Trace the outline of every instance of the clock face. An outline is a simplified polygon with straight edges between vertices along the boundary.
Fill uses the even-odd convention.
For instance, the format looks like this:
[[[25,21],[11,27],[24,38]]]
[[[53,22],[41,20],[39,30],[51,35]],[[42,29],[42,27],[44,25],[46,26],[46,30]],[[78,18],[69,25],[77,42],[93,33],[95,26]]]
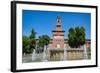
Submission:
[[[64,38],[61,36],[54,36],[54,38]]]

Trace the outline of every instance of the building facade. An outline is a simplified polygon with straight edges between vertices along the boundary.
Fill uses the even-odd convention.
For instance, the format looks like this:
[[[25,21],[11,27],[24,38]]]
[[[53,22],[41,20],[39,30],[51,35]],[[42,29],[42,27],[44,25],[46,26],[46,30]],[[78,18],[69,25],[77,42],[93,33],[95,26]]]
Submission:
[[[53,49],[51,48],[56,49],[64,49],[64,45],[66,45],[66,43],[68,48],[69,46],[68,45],[68,40],[64,38],[64,32],[65,32],[62,28],[61,20],[60,16],[57,16],[56,27],[55,25],[55,30],[52,31],[52,38],[50,42],[49,47],[49,48]],[[85,45],[86,43],[86,48],[89,48],[90,50],[91,43],[90,39],[86,39]]]
[[[52,31],[52,39],[53,37],[52,42],[52,46],[53,48],[62,49],[64,48],[64,32],[66,32],[62,30],[61,21],[60,16],[58,16],[57,19],[56,27],[54,31]]]

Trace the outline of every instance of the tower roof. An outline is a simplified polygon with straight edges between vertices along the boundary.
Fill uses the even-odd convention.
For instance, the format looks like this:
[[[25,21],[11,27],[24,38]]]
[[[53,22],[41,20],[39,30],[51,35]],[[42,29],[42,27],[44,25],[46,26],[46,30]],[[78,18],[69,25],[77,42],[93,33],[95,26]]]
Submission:
[[[61,25],[61,21],[60,16],[57,16],[57,24],[55,25]]]
[[[56,31],[62,31],[61,21],[60,16],[57,16],[57,20],[56,27]]]
[[[65,30],[64,32],[62,29],[60,16],[57,16],[57,20],[56,29],[52,31],[53,33],[53,35],[64,35]]]

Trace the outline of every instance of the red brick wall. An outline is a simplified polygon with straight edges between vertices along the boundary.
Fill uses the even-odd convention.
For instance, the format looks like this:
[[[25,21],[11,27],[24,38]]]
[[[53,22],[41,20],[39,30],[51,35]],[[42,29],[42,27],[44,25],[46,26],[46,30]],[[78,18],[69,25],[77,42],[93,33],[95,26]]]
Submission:
[[[57,44],[59,44],[61,49],[65,48],[64,47],[64,39],[53,39],[52,42],[53,47],[57,47]]]

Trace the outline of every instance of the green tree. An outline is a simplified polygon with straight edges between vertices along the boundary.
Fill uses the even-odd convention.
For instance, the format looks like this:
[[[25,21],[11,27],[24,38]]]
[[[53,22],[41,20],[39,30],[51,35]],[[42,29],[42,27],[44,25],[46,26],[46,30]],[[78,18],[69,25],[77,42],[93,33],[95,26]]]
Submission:
[[[75,36],[75,32],[73,28],[70,28],[69,31],[68,38],[68,42],[71,47],[74,47],[74,42]]]
[[[29,52],[30,45],[29,47],[30,43],[30,39],[26,36],[23,36],[23,47],[22,45],[23,49],[23,54],[28,54]]]
[[[36,41],[35,36],[36,38],[36,33],[34,29],[32,29],[30,37],[30,52],[31,54],[34,48],[35,50]]]
[[[79,27],[81,28],[77,27],[75,28],[71,28],[69,29],[68,40],[68,44],[72,47],[76,47],[76,48],[81,46],[82,45],[86,44],[85,43],[85,31],[84,27]]]
[[[50,37],[46,35],[43,35],[39,37],[38,45],[42,47],[44,47],[45,44],[47,46],[48,45],[50,41]]]
[[[85,38],[86,40],[85,35],[85,29],[86,28],[82,27],[80,29],[81,34],[80,35],[80,45],[84,45],[85,43]]]
[[[36,42],[35,38],[36,32],[35,33],[34,29],[32,29],[31,34],[29,37],[25,36],[23,36],[23,54],[29,54],[33,52],[33,49],[35,49]]]
[[[30,39],[35,39],[36,35],[36,33],[34,29],[32,27],[31,36],[30,34]]]

